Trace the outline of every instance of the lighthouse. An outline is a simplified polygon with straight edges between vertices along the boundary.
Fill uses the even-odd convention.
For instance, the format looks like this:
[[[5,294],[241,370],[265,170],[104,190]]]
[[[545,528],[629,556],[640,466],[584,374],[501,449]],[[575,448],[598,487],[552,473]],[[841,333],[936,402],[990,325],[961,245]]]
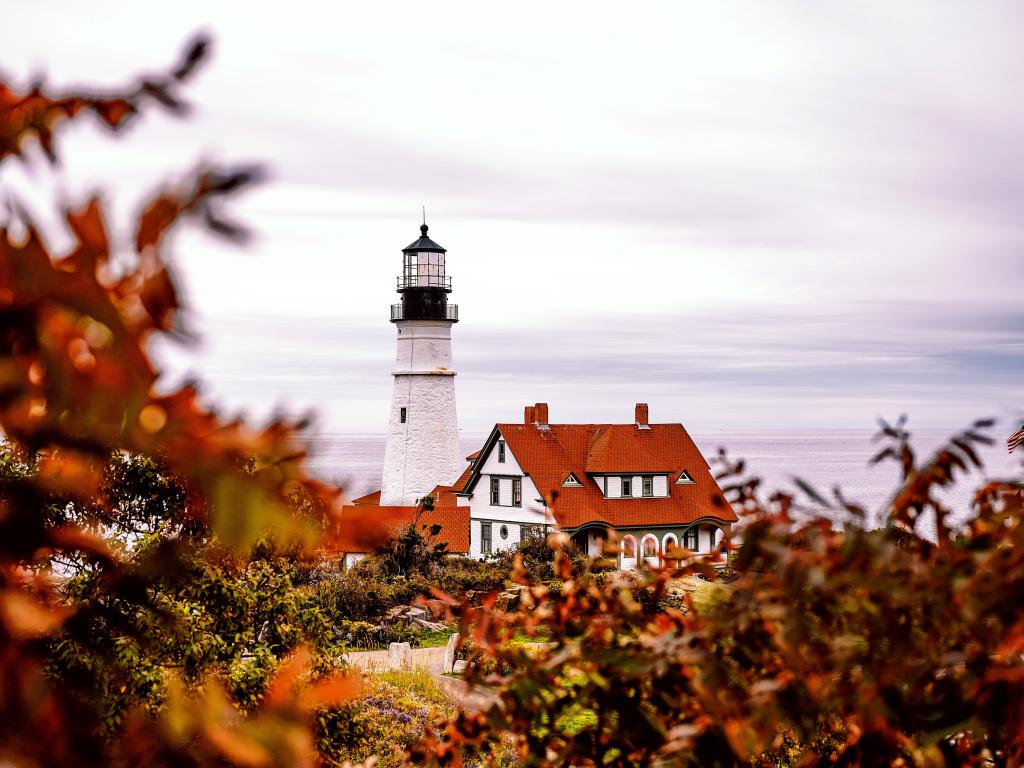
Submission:
[[[393,388],[380,499],[381,506],[411,506],[438,485],[451,484],[463,469],[459,454],[454,378],[456,374],[452,367],[451,329],[458,320],[458,306],[448,302],[452,279],[446,274],[446,250],[428,237],[428,227],[425,222],[420,228],[421,236],[403,250],[402,274],[397,278],[398,303],[391,306],[390,318],[397,331],[397,351],[393,377]]]

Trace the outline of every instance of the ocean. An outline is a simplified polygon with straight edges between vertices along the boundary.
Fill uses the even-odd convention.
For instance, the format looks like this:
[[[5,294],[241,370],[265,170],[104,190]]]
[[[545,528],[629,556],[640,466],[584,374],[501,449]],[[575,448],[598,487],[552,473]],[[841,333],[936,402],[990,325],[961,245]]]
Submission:
[[[881,445],[872,442],[873,430],[756,430],[694,433],[693,437],[709,462],[723,446],[732,459],[745,459],[745,474],[761,477],[767,489],[778,489],[801,493],[791,479],[798,476],[812,485],[826,498],[831,498],[832,488],[839,486],[848,500],[861,504],[877,519],[899,479],[899,469],[892,461],[869,467],[868,461]],[[322,433],[311,438],[311,464],[316,474],[343,487],[349,499],[379,489],[385,445],[385,435]],[[961,520],[969,519],[971,493],[983,478],[1021,478],[1024,465],[1024,449],[1009,456],[1006,451],[1004,429],[991,434],[997,443],[980,451],[985,466],[983,472],[974,471],[943,498]],[[952,432],[946,430],[922,429],[912,431],[912,442],[921,458],[934,452]],[[463,454],[467,455],[479,449],[487,433],[462,433],[459,438]]]

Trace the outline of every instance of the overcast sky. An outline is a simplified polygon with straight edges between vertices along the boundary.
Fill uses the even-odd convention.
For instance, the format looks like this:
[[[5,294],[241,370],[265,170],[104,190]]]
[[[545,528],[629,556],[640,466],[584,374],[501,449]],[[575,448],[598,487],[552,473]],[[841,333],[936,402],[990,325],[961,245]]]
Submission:
[[[177,237],[175,258],[200,346],[161,352],[176,372],[201,375],[209,398],[232,410],[315,409],[327,432],[380,432],[387,418],[395,331],[387,319],[403,247],[418,235],[420,205],[426,205],[431,236],[446,247],[461,318],[454,335],[461,427],[472,432],[521,416],[523,403],[547,400],[554,421],[626,421],[638,399],[648,401],[655,421],[682,421],[690,428],[868,427],[876,416],[908,412],[915,424],[949,428],[981,415],[1020,416],[1024,392],[1024,7],[1017,3],[581,3],[127,3],[1,0],[0,71],[20,83],[43,71],[52,85],[127,83],[135,73],[165,68],[197,29],[215,35],[215,57],[186,91],[196,109],[187,122],[152,112],[116,141],[88,124],[67,131],[63,169],[5,167],[0,180],[42,215],[52,194],[78,199],[101,184],[124,222],[147,190],[205,160],[266,163],[271,178],[233,209],[258,235],[244,251],[192,233]]]

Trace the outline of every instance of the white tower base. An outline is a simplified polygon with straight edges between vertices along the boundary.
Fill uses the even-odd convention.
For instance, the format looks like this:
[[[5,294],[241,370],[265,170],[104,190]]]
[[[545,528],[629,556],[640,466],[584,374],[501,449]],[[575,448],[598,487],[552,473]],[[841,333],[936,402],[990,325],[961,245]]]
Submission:
[[[411,506],[438,485],[449,485],[459,477],[464,462],[460,461],[454,379],[455,373],[451,368],[451,321],[401,320],[396,322],[398,337],[392,404],[388,430],[380,503],[384,506]]]

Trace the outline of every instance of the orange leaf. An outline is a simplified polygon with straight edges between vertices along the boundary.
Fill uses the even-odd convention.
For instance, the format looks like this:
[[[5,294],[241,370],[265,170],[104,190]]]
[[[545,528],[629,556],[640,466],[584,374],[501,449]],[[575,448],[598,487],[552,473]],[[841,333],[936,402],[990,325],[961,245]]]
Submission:
[[[358,675],[339,673],[314,684],[303,692],[300,697],[300,701],[304,709],[311,710],[323,707],[329,707],[338,706],[352,699],[359,694],[362,689],[362,680]]]
[[[11,635],[20,639],[31,639],[44,636],[56,629],[69,614],[66,610],[49,607],[42,604],[30,594],[19,591],[8,590],[0,594],[0,620]]]

